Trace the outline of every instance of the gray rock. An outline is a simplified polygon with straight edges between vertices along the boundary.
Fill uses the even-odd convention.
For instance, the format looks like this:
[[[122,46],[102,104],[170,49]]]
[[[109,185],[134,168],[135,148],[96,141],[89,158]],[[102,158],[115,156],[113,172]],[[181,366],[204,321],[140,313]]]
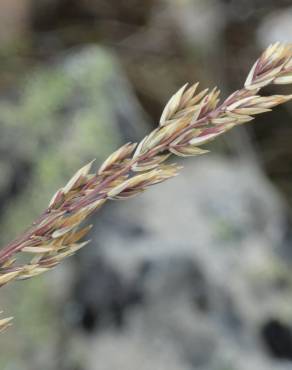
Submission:
[[[219,157],[209,156],[188,164],[179,177],[147,192],[138,198],[111,205],[97,216],[97,227],[92,235],[93,243],[99,247],[85,250],[79,260],[85,270],[88,266],[88,260],[92,261],[92,273],[76,285],[82,293],[74,296],[78,303],[86,307],[93,298],[97,312],[102,312],[105,302],[129,296],[129,291],[138,295],[140,299],[138,303],[121,305],[123,325],[97,326],[91,334],[88,368],[93,370],[97,360],[101,369],[119,369],[122,362],[127,369],[204,369],[288,369],[291,352],[289,337],[291,322],[291,283],[281,290],[277,288],[277,280],[289,274],[276,250],[283,243],[285,224],[285,208],[280,198],[257,168],[246,161],[229,161]],[[265,328],[275,318],[283,323],[284,330],[280,325],[278,350],[265,332]],[[113,288],[104,289],[104,280],[110,271],[115,271],[117,281]],[[111,308],[107,304],[107,310],[98,320],[107,320]],[[100,266],[100,262],[94,266],[94,261],[96,257],[106,268]]]

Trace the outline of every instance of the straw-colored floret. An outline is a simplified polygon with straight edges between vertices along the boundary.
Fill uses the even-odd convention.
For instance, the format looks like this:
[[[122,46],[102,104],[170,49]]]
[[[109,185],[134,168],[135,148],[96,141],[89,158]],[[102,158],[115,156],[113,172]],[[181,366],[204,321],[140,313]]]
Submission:
[[[236,91],[219,105],[219,97],[220,93],[218,89],[198,91],[198,83],[190,86],[186,84],[174,94],[166,105],[161,116],[158,127],[142,140],[139,144],[127,143],[108,157],[96,172],[90,173],[92,162],[80,169],[64,187],[58,190],[51,200],[48,207],[25,233],[0,250],[0,287],[12,281],[29,278],[49,270],[57,265],[65,258],[73,254],[88,242],[79,242],[87,233],[91,226],[79,227],[82,222],[109,199],[126,199],[142,192],[151,186],[177,175],[180,168],[175,164],[164,164],[172,154],[183,157],[199,155],[208,152],[200,147],[235,126],[251,121],[255,115],[269,111],[275,106],[292,99],[292,95],[260,96],[260,89],[270,84],[292,84],[292,45],[276,43],[268,47],[253,66],[242,89]],[[31,254],[32,258],[29,263],[23,264],[17,258],[19,253]],[[10,326],[11,318],[0,320],[0,332]]]

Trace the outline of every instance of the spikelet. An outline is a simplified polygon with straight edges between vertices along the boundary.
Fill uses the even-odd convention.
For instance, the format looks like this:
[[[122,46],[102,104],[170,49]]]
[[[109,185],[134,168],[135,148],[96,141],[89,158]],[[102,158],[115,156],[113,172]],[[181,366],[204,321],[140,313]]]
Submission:
[[[186,84],[180,88],[170,99],[168,103],[166,105],[162,113],[160,120],[160,126],[164,126],[173,115],[180,109],[182,101],[182,97],[186,88],[187,84]]]
[[[136,144],[131,143],[127,143],[109,156],[103,163],[99,169],[98,174],[101,174],[120,164],[126,159],[130,156],[135,148]]]
[[[11,317],[7,317],[9,318],[0,319],[0,333],[5,331],[10,325],[11,327],[11,321],[14,319]],[[0,311],[0,315],[2,312],[3,311]]]
[[[273,82],[280,83],[276,80],[287,73],[289,74],[289,67],[291,63],[291,50],[292,48],[290,44],[285,44],[275,43],[267,48],[265,52],[261,56],[255,63],[250,72],[245,82],[245,89],[250,90],[259,89]],[[290,83],[288,78],[286,83]]]

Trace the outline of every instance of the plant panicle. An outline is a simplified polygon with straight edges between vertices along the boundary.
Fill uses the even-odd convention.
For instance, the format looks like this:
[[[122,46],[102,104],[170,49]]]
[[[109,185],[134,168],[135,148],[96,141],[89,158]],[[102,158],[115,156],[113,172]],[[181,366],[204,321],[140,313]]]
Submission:
[[[292,84],[292,45],[276,43],[267,48],[254,64],[248,75],[243,88],[234,92],[219,105],[220,90],[215,87],[211,92],[207,89],[198,92],[199,84],[185,85],[172,96],[164,108],[158,126],[139,143],[127,143],[110,155],[96,172],[91,172],[92,162],[80,169],[63,188],[59,189],[52,198],[47,209],[43,213],[24,234],[0,250],[0,287],[14,280],[26,279],[47,271],[59,264],[63,259],[73,254],[89,242],[79,242],[88,232],[92,226],[80,227],[80,224],[109,199],[126,199],[144,191],[149,187],[178,175],[180,167],[175,164],[164,164],[171,155],[184,157],[200,155],[209,152],[200,146],[205,144],[228,131],[234,127],[253,120],[255,115],[270,111],[273,107],[292,99],[292,95],[281,95],[261,96],[259,90],[270,84]],[[32,256],[30,262],[23,264],[18,262],[17,254],[24,253]],[[11,318],[0,320],[0,332],[11,324]]]

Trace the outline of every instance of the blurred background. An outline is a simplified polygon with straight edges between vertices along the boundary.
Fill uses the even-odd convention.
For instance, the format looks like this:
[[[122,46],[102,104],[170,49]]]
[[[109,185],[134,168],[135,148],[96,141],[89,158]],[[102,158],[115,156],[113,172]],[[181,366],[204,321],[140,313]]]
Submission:
[[[236,129],[211,144],[212,154],[183,161],[184,168],[178,177],[126,202],[110,202],[91,219],[94,225],[89,246],[51,272],[28,281],[9,284],[1,290],[1,307],[7,315],[15,316],[14,326],[0,338],[0,370],[247,370],[292,369],[292,217],[292,104],[287,104],[259,117],[255,122]],[[170,96],[186,82],[200,81],[202,88],[220,86],[223,98],[241,86],[252,64],[266,46],[275,41],[292,42],[292,0],[0,0],[0,245],[5,244],[23,230],[46,206],[53,193],[82,165],[97,157],[97,165],[123,142],[140,139],[156,125],[163,107]],[[278,87],[269,87],[267,93],[284,92]]]

